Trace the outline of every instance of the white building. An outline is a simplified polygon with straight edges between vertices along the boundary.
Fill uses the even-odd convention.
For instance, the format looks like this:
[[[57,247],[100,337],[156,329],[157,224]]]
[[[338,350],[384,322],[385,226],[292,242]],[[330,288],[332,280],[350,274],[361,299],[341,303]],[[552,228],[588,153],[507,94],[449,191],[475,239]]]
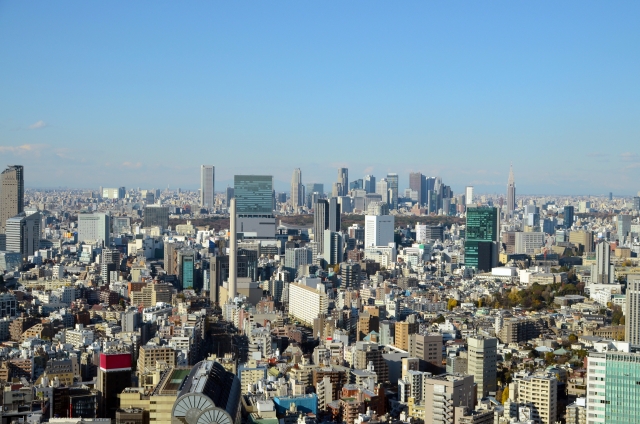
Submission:
[[[80,213],[78,216],[78,242],[91,241],[96,241],[100,240],[103,241],[105,246],[109,246],[111,241],[110,236],[110,215],[107,213]]]
[[[515,232],[515,254],[534,254],[536,250],[542,248],[545,244],[545,234],[542,232]]]
[[[365,248],[377,246],[386,246],[394,242],[394,231],[395,227],[394,225],[395,221],[393,215],[365,215]]]
[[[289,284],[289,315],[307,325],[313,325],[313,320],[319,316],[328,312],[328,301],[325,289],[324,284],[318,284],[317,288],[313,288],[302,284],[294,283]]]

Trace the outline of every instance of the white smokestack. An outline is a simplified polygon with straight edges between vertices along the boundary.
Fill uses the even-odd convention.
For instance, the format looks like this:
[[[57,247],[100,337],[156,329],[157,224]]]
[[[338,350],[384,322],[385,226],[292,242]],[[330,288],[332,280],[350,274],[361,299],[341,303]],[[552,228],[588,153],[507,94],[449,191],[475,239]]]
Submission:
[[[232,302],[237,293],[237,225],[236,202],[235,197],[230,200],[230,229],[229,266],[228,289],[229,302]]]

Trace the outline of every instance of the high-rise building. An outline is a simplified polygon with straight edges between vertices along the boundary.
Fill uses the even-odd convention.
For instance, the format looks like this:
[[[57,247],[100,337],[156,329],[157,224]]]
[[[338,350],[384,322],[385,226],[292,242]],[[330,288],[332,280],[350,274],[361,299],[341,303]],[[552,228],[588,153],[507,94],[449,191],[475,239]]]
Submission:
[[[225,204],[228,208],[230,205],[230,201],[234,196],[234,188],[232,187],[227,187],[226,189]]]
[[[473,197],[474,187],[472,186],[467,186],[465,190],[465,202],[467,206],[469,206],[473,204]]]
[[[422,196],[423,192],[423,187],[424,179],[422,173],[418,172],[412,172],[409,177],[410,183],[409,188],[417,193],[417,201],[418,205],[423,205],[425,200]]]
[[[515,249],[514,253],[519,254],[534,254],[536,250],[542,248],[545,243],[545,234],[542,232],[515,232]]]
[[[516,208],[516,188],[513,171],[513,167],[511,164],[509,174],[507,190],[507,212],[510,217],[513,213]]]
[[[593,232],[586,230],[582,230],[578,231],[571,231],[569,234],[569,242],[573,244],[583,253],[588,253],[593,251]]]
[[[327,230],[339,232],[341,228],[341,212],[340,205],[335,197],[330,199],[331,200],[319,199],[314,205],[314,241],[319,242],[320,252],[318,253],[323,253],[324,245],[324,231]]]
[[[148,205],[144,207],[144,226],[147,227],[159,226],[163,229],[167,229],[169,225],[169,210],[168,206],[164,206],[157,204],[153,205]]]
[[[638,422],[640,398],[640,354],[626,351],[609,351],[601,353],[590,353],[587,359],[587,424],[613,423],[617,424]]]
[[[489,337],[477,336],[467,338],[468,346],[468,369],[467,373],[474,376],[474,381],[477,385],[477,397],[480,399],[489,396],[489,393],[497,391],[497,339]]]
[[[195,268],[196,252],[191,249],[181,249],[177,251],[177,277],[183,289],[194,289],[196,280],[195,277]]]
[[[640,196],[634,196],[633,199],[633,205],[632,207],[634,211],[640,211]]]
[[[40,249],[41,229],[41,216],[39,212],[28,215],[22,212],[6,221],[6,250],[12,252],[18,252],[22,254],[24,259]]]
[[[257,238],[275,238],[275,218],[273,214],[274,202],[273,198],[274,194],[273,189],[273,177],[269,175],[236,175],[234,178],[234,194],[236,201],[238,233],[251,232],[256,233]]]
[[[102,241],[103,245],[106,247],[110,246],[111,240],[110,234],[111,228],[111,218],[109,213],[78,213],[78,242],[94,241]]]
[[[101,394],[99,408],[99,416],[114,419],[116,410],[120,407],[118,395],[126,388],[132,386],[131,377],[131,371],[132,355],[128,352],[124,353],[118,352],[116,353],[100,353],[99,357],[100,361],[98,371],[96,388]]]
[[[617,216],[617,234],[619,242],[623,242],[630,232],[631,228],[631,224],[632,216],[627,214],[621,214]]]
[[[465,266],[473,268],[479,271],[489,271],[497,265],[498,259],[498,236],[499,232],[498,213],[497,209],[493,207],[468,207],[466,215],[465,254]]]
[[[393,215],[365,215],[365,247],[386,246],[394,242],[394,238],[395,224]]]
[[[591,282],[597,284],[611,284],[615,283],[615,266],[611,264],[610,256],[611,254],[611,243],[603,241],[596,245],[596,263],[592,265]]]
[[[388,173],[387,178],[389,186],[389,200],[390,208],[394,210],[398,208],[398,200],[399,184],[398,173]]]
[[[333,265],[340,264],[343,260],[343,238],[342,233],[333,231],[329,229],[324,230],[323,243],[324,243],[323,250],[323,257],[327,263]]]
[[[337,181],[339,193],[335,197],[340,196],[344,196],[348,195],[349,184],[348,173],[348,168],[338,168],[338,179]]]
[[[299,207],[304,206],[304,188],[302,182],[301,172],[300,168],[296,168],[293,172],[291,183],[291,191],[290,195],[291,205],[295,212]]]
[[[24,168],[20,164],[7,167],[0,175],[0,234],[5,234],[6,230],[6,221],[24,211]]]
[[[377,182],[376,185],[376,193],[380,195],[382,197],[382,201],[390,205],[391,207],[389,196],[389,184],[387,178],[383,178]]]
[[[201,165],[200,186],[200,206],[205,209],[213,209],[215,202],[215,194],[214,190],[215,184],[215,167],[212,165]]]
[[[312,264],[313,260],[312,249],[308,247],[302,247],[298,248],[289,248],[285,249],[285,269],[289,271],[289,276],[292,281],[297,276],[297,272],[300,266]]]
[[[572,206],[564,206],[564,224],[565,228],[571,228],[573,224],[574,218],[574,207]]]
[[[409,315],[406,320],[401,322],[397,322],[395,326],[395,333],[394,338],[395,346],[400,349],[407,351],[409,351],[410,345],[410,338],[412,334],[418,333],[419,327],[419,323],[416,319],[416,315]]]
[[[629,274],[627,277],[626,306],[625,323],[625,341],[634,347],[640,347],[640,274]]]
[[[375,176],[371,175],[366,175],[364,181],[364,189],[367,194],[374,193],[376,192],[376,180]]]

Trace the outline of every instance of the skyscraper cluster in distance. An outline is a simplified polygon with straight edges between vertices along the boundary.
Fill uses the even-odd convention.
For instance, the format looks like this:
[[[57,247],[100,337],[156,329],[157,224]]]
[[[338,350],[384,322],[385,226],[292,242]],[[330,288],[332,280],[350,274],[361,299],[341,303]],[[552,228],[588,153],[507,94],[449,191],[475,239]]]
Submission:
[[[640,397],[640,311],[640,196],[553,196],[517,194],[514,168],[510,166],[503,194],[479,194],[471,184],[457,193],[439,177],[411,171],[404,180],[398,173],[350,179],[348,168],[340,168],[332,185],[304,181],[302,168],[293,169],[289,192],[276,191],[273,175],[236,174],[226,187],[216,187],[215,165],[201,165],[199,190],[122,187],[112,182],[93,190],[24,188],[28,172],[22,165],[10,165],[0,173],[0,382],[3,387],[3,416],[9,420],[63,424],[116,422],[141,424],[286,423],[463,423],[528,424],[635,422],[633,400]]]

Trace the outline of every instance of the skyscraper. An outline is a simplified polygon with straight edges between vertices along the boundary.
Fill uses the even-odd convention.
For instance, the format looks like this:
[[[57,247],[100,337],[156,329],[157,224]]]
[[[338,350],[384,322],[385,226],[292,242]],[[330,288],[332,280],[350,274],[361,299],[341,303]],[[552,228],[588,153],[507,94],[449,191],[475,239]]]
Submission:
[[[304,205],[304,191],[303,186],[301,180],[301,172],[300,168],[296,168],[293,172],[291,183],[291,205],[295,212],[295,210]]]
[[[465,190],[465,202],[467,206],[469,206],[473,204],[473,195],[474,187],[472,186],[467,186]]]
[[[274,201],[273,198],[273,177],[269,175],[236,175],[234,178],[234,194],[236,201],[238,232],[255,232],[258,238],[271,238],[275,237],[275,218],[273,214]]]
[[[212,165],[201,165],[201,173],[200,196],[200,207],[207,209],[213,209],[215,202],[214,186],[215,178],[215,167]]]
[[[382,201],[390,205],[391,207],[389,196],[389,184],[387,179],[386,178],[382,178],[381,180],[376,183],[376,193],[378,194],[382,197]]]
[[[591,278],[591,282],[597,284],[613,284],[615,281],[615,267],[611,263],[610,259],[611,251],[611,246],[609,242],[603,241],[596,245],[596,263],[591,266],[596,268],[592,269]]]
[[[466,217],[465,254],[465,266],[474,268],[479,271],[489,271],[497,265],[498,259],[497,255],[498,251],[497,247],[498,235],[498,212],[496,208],[492,207],[468,207]]]
[[[571,228],[573,224],[574,216],[574,207],[572,206],[564,206],[564,224],[565,228]]]
[[[625,238],[630,233],[632,216],[627,214],[621,214],[617,216],[617,234],[619,242],[624,242]]]
[[[329,200],[323,199],[318,199],[314,206],[314,241],[318,243],[319,249],[319,253],[323,253],[324,245],[324,230],[330,230],[334,232],[339,232],[341,227],[341,214],[340,205],[335,197]]]
[[[640,305],[640,274],[628,274],[627,279],[625,326],[625,341],[629,343],[633,347],[640,347],[640,308],[637,306]]]
[[[41,216],[39,212],[28,215],[22,212],[6,221],[6,251],[17,252],[22,254],[24,259],[40,249],[41,228],[40,225],[41,220]]]
[[[389,186],[389,199],[390,209],[398,209],[398,199],[399,181],[397,173],[388,173],[387,178]]]
[[[477,384],[477,397],[480,399],[489,395],[489,392],[495,392],[497,388],[497,339],[489,337],[477,336],[467,338],[468,344],[468,374],[474,375],[474,380]]]
[[[364,189],[367,194],[376,192],[376,180],[375,176],[371,175],[366,175],[364,181]]]
[[[24,211],[24,171],[23,166],[19,165],[8,166],[0,175],[0,234],[4,234],[7,220],[19,214]]]
[[[421,205],[425,202],[422,196],[423,192],[423,184],[424,180],[423,175],[419,172],[412,172],[409,177],[410,183],[410,190],[417,192],[418,205]]]
[[[514,179],[513,168],[511,164],[509,174],[507,190],[507,212],[510,217],[516,208],[516,188]]]
[[[167,229],[169,224],[169,210],[168,206],[154,205],[149,205],[144,207],[144,226],[147,227],[159,226],[163,229]]]
[[[395,220],[393,215],[365,215],[365,248],[379,246],[388,246],[389,244],[394,242],[394,233],[395,229],[394,224]]]
[[[230,205],[230,201],[234,196],[234,188],[232,187],[227,187],[226,190],[226,194],[225,203],[227,207],[228,209]]]
[[[120,405],[118,395],[126,388],[131,386],[131,362],[131,353],[128,352],[124,353],[118,352],[116,353],[100,353],[100,364],[98,369],[96,389],[101,393],[99,408],[99,413],[101,417],[115,418],[116,411]]]
[[[338,168],[338,178],[337,182],[339,186],[339,191],[338,196],[346,196],[348,193],[349,186],[348,173],[348,169],[346,168]]]
[[[325,260],[328,264],[334,265],[339,264],[343,261],[343,240],[342,233],[333,231],[329,229],[324,230],[323,241],[324,244],[323,249],[323,256]]]

